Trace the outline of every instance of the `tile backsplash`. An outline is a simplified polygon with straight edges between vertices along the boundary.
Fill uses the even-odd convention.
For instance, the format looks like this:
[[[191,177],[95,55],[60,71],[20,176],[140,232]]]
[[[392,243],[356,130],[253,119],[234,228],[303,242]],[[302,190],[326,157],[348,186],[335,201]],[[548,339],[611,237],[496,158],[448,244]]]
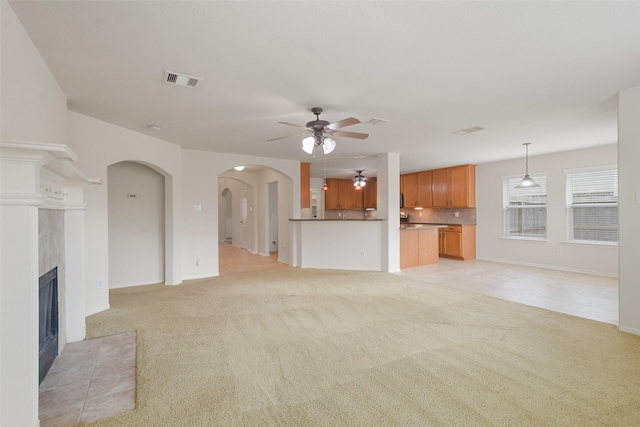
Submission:
[[[409,222],[416,223],[431,223],[454,224],[476,224],[476,208],[437,208],[418,210],[407,208],[403,208],[399,211],[409,213]],[[455,216],[456,212],[458,213],[458,217]]]

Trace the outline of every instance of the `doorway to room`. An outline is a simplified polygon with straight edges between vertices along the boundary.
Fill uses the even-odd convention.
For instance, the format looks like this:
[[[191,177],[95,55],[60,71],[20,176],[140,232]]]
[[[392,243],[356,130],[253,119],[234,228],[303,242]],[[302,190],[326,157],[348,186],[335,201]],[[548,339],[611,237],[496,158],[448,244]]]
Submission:
[[[243,171],[229,169],[218,176],[218,270],[220,275],[288,266],[289,258],[289,233],[288,222],[292,215],[292,193],[293,187],[291,178],[274,169],[262,166],[245,166]]]

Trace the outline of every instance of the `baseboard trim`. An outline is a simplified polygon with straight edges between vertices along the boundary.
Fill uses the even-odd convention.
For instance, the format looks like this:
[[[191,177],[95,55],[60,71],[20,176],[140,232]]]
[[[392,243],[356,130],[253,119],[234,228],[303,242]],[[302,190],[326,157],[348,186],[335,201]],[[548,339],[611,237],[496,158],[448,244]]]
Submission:
[[[183,277],[183,282],[189,280],[198,280],[211,278],[220,276],[219,271],[217,274],[213,275],[194,276]]]
[[[640,335],[640,329],[627,327],[622,325],[619,325],[618,327],[619,331],[636,335]]]
[[[578,269],[569,268],[549,265],[532,263],[516,262],[511,260],[507,260],[491,258],[477,257],[478,260],[494,262],[508,264],[512,265],[516,265],[539,268],[578,273],[586,274],[609,277],[617,278],[618,274],[614,273],[610,273],[592,270]]]
[[[93,310],[88,310],[85,314],[85,316],[89,316],[110,309],[110,304],[107,304],[103,306],[95,309]]]

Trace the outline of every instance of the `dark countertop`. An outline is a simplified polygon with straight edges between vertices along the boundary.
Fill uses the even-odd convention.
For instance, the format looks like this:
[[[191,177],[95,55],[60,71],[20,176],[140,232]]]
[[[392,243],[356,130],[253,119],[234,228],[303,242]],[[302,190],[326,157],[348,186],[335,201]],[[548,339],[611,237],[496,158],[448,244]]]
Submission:
[[[385,219],[379,219],[375,218],[367,219],[361,219],[351,218],[343,219],[339,218],[335,219],[325,219],[311,218],[309,219],[289,219],[289,221],[312,222],[319,222],[336,221],[340,222],[355,221],[365,222],[380,221],[388,221]]]

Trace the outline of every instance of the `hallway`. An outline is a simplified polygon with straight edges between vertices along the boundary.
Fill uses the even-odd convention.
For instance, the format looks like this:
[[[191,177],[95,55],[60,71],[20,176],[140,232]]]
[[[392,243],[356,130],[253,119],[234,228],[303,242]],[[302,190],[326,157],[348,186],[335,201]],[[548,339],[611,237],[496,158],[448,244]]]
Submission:
[[[222,242],[219,245],[219,273],[221,276],[235,273],[264,270],[278,268],[288,267],[287,263],[278,262],[278,256],[277,252],[273,252],[268,257],[257,254],[253,254],[249,251],[232,245],[228,243]]]

